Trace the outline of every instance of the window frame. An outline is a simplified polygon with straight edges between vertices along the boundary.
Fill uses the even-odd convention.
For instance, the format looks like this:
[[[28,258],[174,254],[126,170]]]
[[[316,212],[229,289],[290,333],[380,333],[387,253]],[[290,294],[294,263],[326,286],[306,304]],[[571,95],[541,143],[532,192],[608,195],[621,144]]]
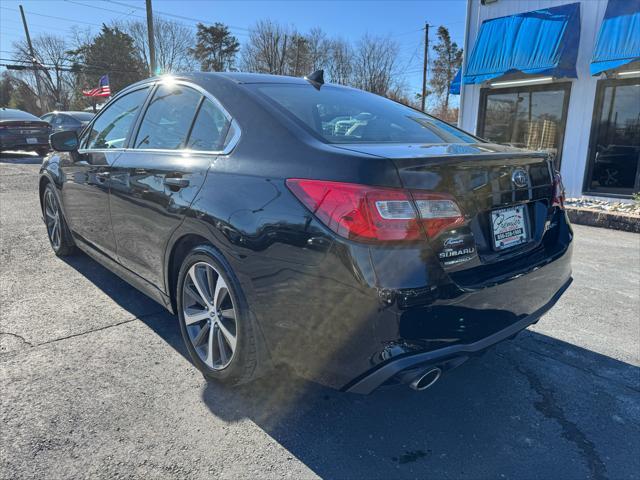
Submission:
[[[162,80],[155,82],[131,131],[125,144],[125,149],[130,152],[145,152],[174,153],[178,152],[198,154],[223,155],[229,155],[237,144],[241,136],[241,130],[237,122],[224,107],[218,99],[205,89],[191,82],[180,80],[171,80],[171,84],[184,86],[197,92],[201,97],[197,105],[185,139],[185,147],[176,149],[133,148],[144,118],[154,95],[157,90],[165,82]],[[199,112],[205,100],[211,101],[223,114],[228,122],[227,130],[224,135],[223,149],[219,150],[194,150],[186,148]],[[232,134],[230,139],[229,137],[230,132]]]
[[[108,102],[83,129],[79,141],[80,148],[78,150],[79,153],[94,152],[109,152],[124,151],[129,143],[133,129],[139,120],[141,111],[145,108],[149,100],[154,85],[151,83],[145,83],[135,88],[127,89],[121,92]],[[137,113],[130,127],[122,147],[110,149],[105,149],[85,148],[86,143],[88,138],[88,134],[97,120],[114,104],[119,100],[130,94],[143,89],[147,89],[148,91],[146,96],[141,104],[141,108]]]
[[[564,81],[538,85],[526,85],[503,88],[495,88],[487,87],[481,88],[480,93],[476,132],[476,136],[489,141],[484,135],[486,123],[486,117],[487,97],[491,94],[505,94],[525,92],[564,91],[562,111],[562,127],[560,130],[558,140],[558,150],[554,162],[554,167],[560,171],[562,158],[565,137],[572,83],[571,81]]]
[[[634,192],[640,191],[640,158],[638,164],[634,186],[629,194],[611,193],[601,189],[593,190],[590,187],[590,180],[593,172],[595,161],[595,157],[594,153],[597,145],[598,122],[604,106],[604,96],[606,88],[610,86],[631,85],[640,84],[640,77],[634,77],[630,78],[606,78],[597,80],[589,138],[584,173],[582,189],[583,194],[595,196],[603,196],[613,198],[631,198]]]

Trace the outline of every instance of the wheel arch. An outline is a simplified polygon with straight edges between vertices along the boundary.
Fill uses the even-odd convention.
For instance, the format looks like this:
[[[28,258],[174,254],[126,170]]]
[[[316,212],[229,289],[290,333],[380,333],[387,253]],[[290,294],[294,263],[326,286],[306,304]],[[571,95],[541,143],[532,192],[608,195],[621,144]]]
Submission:
[[[218,250],[212,241],[199,233],[192,232],[184,233],[177,235],[171,244],[171,247],[167,249],[165,275],[165,283],[168,295],[174,312],[177,312],[176,293],[176,287],[180,266],[187,255],[193,248],[199,245],[209,245]]]
[[[183,224],[174,233],[169,241],[165,256],[165,284],[167,293],[173,313],[178,314],[176,292],[176,288],[181,264],[191,250],[198,245],[205,245],[215,249],[222,258],[230,264],[228,256],[230,252],[220,246],[220,242],[216,240],[216,235],[202,224],[187,218]],[[255,323],[256,332],[259,337],[258,348],[258,354],[265,372],[274,365],[270,349],[264,334],[261,323],[252,308],[250,298],[245,298],[249,315]],[[233,272],[236,276],[238,272]]]
[[[41,175],[39,181],[39,198],[41,210],[42,210],[43,206],[43,200],[44,192],[46,188],[47,184],[52,183],[53,185],[53,182],[45,175]]]

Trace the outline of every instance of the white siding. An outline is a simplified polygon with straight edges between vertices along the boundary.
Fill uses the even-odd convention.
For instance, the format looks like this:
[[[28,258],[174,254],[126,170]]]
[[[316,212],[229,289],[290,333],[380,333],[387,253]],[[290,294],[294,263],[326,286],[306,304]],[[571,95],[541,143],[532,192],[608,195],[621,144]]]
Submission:
[[[588,71],[596,39],[606,8],[607,0],[580,0],[581,30],[577,64],[578,79],[572,79],[572,84],[562,156],[562,173],[568,197],[581,196],[588,151],[590,131],[598,77],[592,77]],[[469,9],[470,15],[468,38],[469,53],[473,48],[480,26],[484,20],[545,8],[574,3],[570,0],[499,0],[483,7],[479,0],[468,0],[471,4]],[[464,90],[461,128],[476,133],[481,85],[463,85]]]

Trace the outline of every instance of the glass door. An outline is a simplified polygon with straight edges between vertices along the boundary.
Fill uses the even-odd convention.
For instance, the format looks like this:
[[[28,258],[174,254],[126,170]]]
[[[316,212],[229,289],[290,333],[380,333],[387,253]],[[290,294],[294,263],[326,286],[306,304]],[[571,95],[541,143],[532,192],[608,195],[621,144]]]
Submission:
[[[482,89],[481,94],[478,127],[478,136],[493,142],[532,150],[549,151],[556,157],[556,168],[559,169],[561,153],[565,129],[571,83],[560,83],[535,86],[524,86],[505,89]]]
[[[585,193],[602,193],[627,196],[640,190],[640,78],[624,79],[625,80],[613,79],[602,80],[598,82],[595,107],[591,134],[587,173],[584,187]]]

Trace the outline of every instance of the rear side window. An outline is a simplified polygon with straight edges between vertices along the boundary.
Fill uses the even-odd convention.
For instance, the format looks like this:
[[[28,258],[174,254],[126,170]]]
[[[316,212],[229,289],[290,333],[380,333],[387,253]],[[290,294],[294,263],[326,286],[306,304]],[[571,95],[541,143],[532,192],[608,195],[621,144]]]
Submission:
[[[79,126],[80,122],[71,117],[67,115],[59,115],[62,124],[70,126]]]
[[[119,98],[109,105],[99,116],[86,133],[88,136],[84,144],[84,148],[91,149],[101,149],[122,148],[126,140],[133,123],[148,93],[148,87],[129,93]]]
[[[252,88],[307,129],[329,143],[477,143],[477,139],[447,124],[420,112],[380,96],[358,90],[325,85],[318,91],[310,85],[290,84],[259,84]]]
[[[209,100],[205,99],[200,108],[195,121],[186,147],[193,150],[210,151],[217,151],[222,150],[224,141],[229,127],[229,122],[222,110]]]
[[[202,96],[193,89],[180,85],[160,85],[156,91],[145,113],[135,141],[134,148],[141,149],[177,149],[184,148],[188,134]]]

